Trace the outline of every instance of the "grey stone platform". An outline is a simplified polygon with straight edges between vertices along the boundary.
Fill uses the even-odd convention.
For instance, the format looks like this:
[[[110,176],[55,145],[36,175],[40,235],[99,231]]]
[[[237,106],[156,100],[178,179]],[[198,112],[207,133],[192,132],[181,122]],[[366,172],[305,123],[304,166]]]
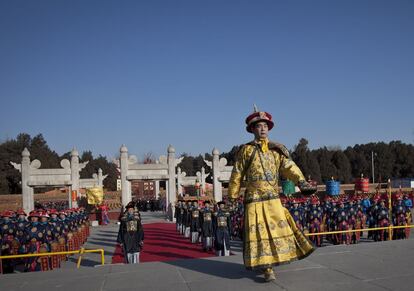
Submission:
[[[93,267],[89,264],[83,265],[81,269],[69,268],[57,271],[32,273],[12,274],[0,277],[0,290],[135,290],[195,290],[199,291],[206,290],[317,290],[414,290],[414,239],[405,240],[362,244],[346,246],[331,246],[319,248],[309,257],[303,260],[275,268],[277,280],[271,283],[265,283],[261,274],[245,270],[243,266],[240,243],[235,242],[233,249],[235,255],[228,257],[219,257],[169,262],[161,262],[145,263],[137,265],[109,265]],[[114,231],[115,226],[101,228],[95,232],[105,238],[101,231]],[[111,241],[116,234],[107,232],[108,248],[112,246]],[[91,263],[97,263],[91,258]]]

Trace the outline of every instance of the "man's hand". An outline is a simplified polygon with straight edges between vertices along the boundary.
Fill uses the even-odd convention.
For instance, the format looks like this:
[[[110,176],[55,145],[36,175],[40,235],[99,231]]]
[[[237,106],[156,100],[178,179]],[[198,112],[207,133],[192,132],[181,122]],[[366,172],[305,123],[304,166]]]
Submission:
[[[310,195],[315,193],[316,191],[317,193],[317,187],[311,184],[304,180],[300,180],[302,181],[299,181],[298,186],[300,190],[303,195]]]

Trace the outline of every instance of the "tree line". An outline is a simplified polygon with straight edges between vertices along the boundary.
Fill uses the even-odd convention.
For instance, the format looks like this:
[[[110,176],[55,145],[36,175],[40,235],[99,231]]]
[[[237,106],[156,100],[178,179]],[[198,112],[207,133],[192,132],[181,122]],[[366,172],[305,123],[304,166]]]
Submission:
[[[375,182],[385,182],[390,178],[401,178],[414,177],[414,146],[397,141],[360,144],[349,146],[344,150],[339,147],[322,147],[318,149],[309,149],[307,140],[303,137],[290,153],[292,158],[302,170],[305,176],[320,183],[324,183],[333,177],[343,183],[351,183],[362,174],[366,177],[372,178],[372,157],[374,162]],[[50,149],[42,134],[32,137],[28,134],[22,132],[14,139],[10,139],[0,143],[0,194],[21,193],[21,174],[9,163],[12,161],[20,163],[22,150],[27,147],[31,155],[31,160],[38,159],[42,164],[41,168],[60,168],[60,161],[65,158],[70,160],[70,151],[61,155]],[[89,178],[101,168],[108,176],[104,181],[104,187],[109,190],[116,190],[116,182],[118,175],[116,165],[106,157],[101,155],[94,157],[92,151],[84,151],[80,156],[80,162],[89,161],[86,167],[80,172],[81,178]],[[194,176],[204,166],[208,174],[211,170],[204,164],[204,159],[211,161],[213,157],[208,152],[203,155],[192,156],[186,153],[182,153],[183,160],[178,166],[189,176]],[[240,146],[235,146],[228,152],[222,153],[220,157],[226,158],[229,165],[233,165]],[[143,163],[153,163],[156,159],[149,153],[144,156]],[[211,182],[210,175],[207,182]]]
[[[292,160],[299,166],[307,179],[310,178],[320,183],[324,183],[333,178],[343,183],[354,183],[356,178],[363,176],[367,178],[372,182],[372,160],[374,163],[374,174],[375,182],[385,182],[390,178],[410,178],[414,177],[414,146],[411,144],[406,144],[399,141],[369,143],[365,144],[358,144],[354,146],[348,146],[344,151],[339,147],[322,147],[318,149],[310,150],[308,146],[308,140],[301,138],[299,142],[290,152]],[[182,170],[186,172],[187,176],[195,176],[196,172],[204,165],[208,173],[210,169],[203,164],[203,159],[211,161],[213,157],[208,153],[194,157],[184,153],[184,158],[180,166]],[[223,153],[219,156],[226,158],[229,165],[234,165],[236,157],[241,145],[233,147],[229,152]]]

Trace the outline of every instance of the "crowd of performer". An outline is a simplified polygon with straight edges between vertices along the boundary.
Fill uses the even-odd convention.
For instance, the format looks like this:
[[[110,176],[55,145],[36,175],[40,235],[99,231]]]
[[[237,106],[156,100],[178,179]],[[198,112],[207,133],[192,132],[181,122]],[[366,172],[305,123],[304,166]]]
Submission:
[[[378,241],[409,238],[411,228],[398,228],[389,233],[388,226],[406,226],[411,224],[413,203],[410,196],[401,192],[394,195],[390,206],[386,196],[376,195],[359,195],[334,197],[326,196],[322,199],[315,195],[308,197],[281,197],[281,204],[289,210],[299,229],[309,236],[316,246],[320,246],[324,243],[339,244],[357,244],[362,238]],[[15,211],[5,211],[0,214],[0,234],[1,256],[76,250],[86,241],[89,234],[88,215],[84,208],[59,209],[40,207],[27,214],[22,210]],[[235,201],[221,201],[216,204],[209,200],[201,201],[195,199],[189,200],[179,199],[175,206],[176,230],[193,243],[198,244],[206,252],[215,251],[218,256],[228,256],[230,252],[230,240],[243,239],[244,204],[242,198]],[[144,239],[140,211],[158,211],[157,201],[139,200],[127,205],[124,212],[120,217],[120,225],[118,242],[122,245],[127,263],[138,263]],[[27,272],[59,268],[62,260],[67,260],[67,255],[0,260],[0,273],[10,273],[16,270]],[[311,235],[315,233],[330,232],[349,231],[345,233]],[[376,230],[356,231],[368,228],[384,228]]]
[[[230,255],[230,242],[232,231],[232,216],[231,211],[226,203],[222,201],[219,202],[215,205],[207,200],[203,202],[195,200],[178,200],[175,209],[176,228],[178,232],[195,244],[201,243],[202,249],[207,252],[215,250],[217,256],[226,256]]]
[[[163,201],[160,199],[139,199],[134,202],[136,203],[135,205],[140,212],[144,212],[151,211],[151,212],[158,211],[162,211],[163,209]]]
[[[22,210],[14,211],[5,211],[0,214],[0,243],[2,256],[65,251],[78,250],[85,241],[89,235],[89,220],[88,215],[83,208],[62,209],[60,210],[42,207],[34,210],[27,214]],[[66,255],[56,255],[48,257],[36,257],[0,260],[0,273],[12,273],[15,271],[27,272],[38,271],[44,271],[59,268],[62,260],[68,260]]]
[[[339,231],[347,231],[370,228],[378,228],[391,226],[405,226],[412,223],[412,213],[413,203],[409,195],[399,193],[393,196],[392,201],[391,218],[390,215],[387,197],[378,194],[371,197],[367,194],[361,195],[334,197],[327,196],[321,200],[316,195],[304,198],[285,197],[281,198],[282,205],[289,210],[298,227],[305,233],[315,233]],[[340,233],[328,235],[310,235],[309,238],[313,241],[316,246],[321,246],[323,242],[334,244],[354,244],[359,242],[364,235],[366,239],[377,241],[389,240],[389,229],[381,229],[372,231],[358,231],[346,233]],[[231,205],[232,227],[233,231],[232,236],[242,238],[243,236],[243,207],[242,198]],[[409,237],[410,232],[410,228],[399,228],[392,231],[391,235],[392,239],[404,239]]]

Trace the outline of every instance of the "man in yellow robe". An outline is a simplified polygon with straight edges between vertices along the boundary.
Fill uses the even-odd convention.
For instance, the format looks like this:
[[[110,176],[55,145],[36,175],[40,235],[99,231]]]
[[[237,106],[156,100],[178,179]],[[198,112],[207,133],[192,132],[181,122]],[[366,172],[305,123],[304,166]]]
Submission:
[[[288,151],[285,146],[268,140],[268,131],[272,129],[274,125],[271,114],[265,112],[255,112],[246,118],[247,131],[254,134],[255,140],[242,146],[238,153],[229,184],[229,199],[236,199],[239,195],[242,181],[246,181],[246,188],[244,196],[245,209],[244,218],[244,263],[247,269],[254,270],[258,269],[263,270],[266,281],[276,280],[272,266],[283,264],[306,257],[313,252],[314,248],[312,244],[296,226],[295,222],[287,209],[283,207],[279,198],[278,182],[279,175],[296,183],[303,193],[307,192],[307,194],[315,192],[316,188],[307,183],[301,171],[291,159]]]

